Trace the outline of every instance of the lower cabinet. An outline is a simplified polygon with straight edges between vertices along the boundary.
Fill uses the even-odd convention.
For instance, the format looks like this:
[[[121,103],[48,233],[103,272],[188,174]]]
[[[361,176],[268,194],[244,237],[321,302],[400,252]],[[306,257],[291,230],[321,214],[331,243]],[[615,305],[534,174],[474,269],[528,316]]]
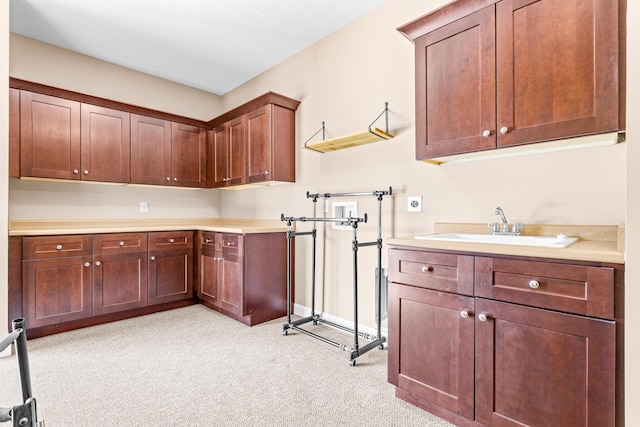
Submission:
[[[155,232],[149,233],[149,267],[148,290],[148,305],[176,301],[193,297],[193,232],[180,232]]]
[[[193,288],[193,231],[180,232],[122,233],[25,237],[10,239],[10,252],[16,261],[22,260],[22,269],[18,272],[10,265],[10,312],[12,316],[23,317],[33,337],[151,312],[180,305],[166,304],[194,301]]]
[[[389,252],[389,336],[388,379],[396,388],[397,396],[461,426],[623,426],[622,311],[621,301],[623,266],[564,262],[542,259],[517,259],[449,254],[393,248]],[[474,285],[471,296],[452,289],[468,289],[462,282],[473,276]]]
[[[198,265],[199,283],[197,294],[202,303],[247,325],[254,325],[286,315],[287,300],[286,289],[286,239],[283,233],[236,234],[201,231],[198,235],[199,258]]]

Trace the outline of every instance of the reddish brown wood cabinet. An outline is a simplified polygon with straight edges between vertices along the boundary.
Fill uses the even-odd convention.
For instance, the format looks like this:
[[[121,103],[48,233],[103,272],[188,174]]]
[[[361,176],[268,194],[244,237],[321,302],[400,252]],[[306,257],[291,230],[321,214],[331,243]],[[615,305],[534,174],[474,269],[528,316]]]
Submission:
[[[22,274],[23,286],[22,299],[23,314],[27,328],[34,328],[81,319],[92,316],[93,262],[92,257],[91,236],[85,235],[76,236],[25,237],[22,242]]]
[[[623,426],[622,323],[623,266],[539,259],[465,255],[419,250],[392,248],[389,252],[389,340],[388,379],[396,388],[397,396],[461,426],[547,426],[552,419],[554,425],[589,426]]]
[[[213,159],[213,182],[212,186],[216,188],[223,187],[241,185],[246,182],[245,169],[246,122],[246,116],[243,115],[215,128],[211,132],[212,137],[210,158]]]
[[[416,157],[420,160],[468,152],[624,130],[624,79],[620,71],[624,66],[624,14],[624,0],[600,0],[577,2],[558,0],[505,0],[499,1],[474,0],[454,2],[398,29],[415,43],[416,137]]]
[[[93,239],[94,267],[93,296],[93,314],[96,315],[117,312],[147,306],[147,233],[118,233],[95,235]]]
[[[149,233],[149,267],[148,290],[148,304],[150,305],[186,299],[193,297],[193,231],[180,231],[178,232],[155,232]]]
[[[131,183],[138,184],[161,185],[171,185],[171,121],[133,114],[131,114]]]
[[[9,88],[9,177],[20,177],[20,91],[13,88]]]
[[[274,233],[238,234],[201,231],[198,235],[199,247],[199,277],[198,296],[204,304],[245,324],[252,325],[274,319],[286,315],[286,239],[283,233]]]
[[[172,128],[171,159],[172,168],[171,185],[177,186],[203,188],[206,183],[206,129],[199,127],[180,123],[172,122]]]

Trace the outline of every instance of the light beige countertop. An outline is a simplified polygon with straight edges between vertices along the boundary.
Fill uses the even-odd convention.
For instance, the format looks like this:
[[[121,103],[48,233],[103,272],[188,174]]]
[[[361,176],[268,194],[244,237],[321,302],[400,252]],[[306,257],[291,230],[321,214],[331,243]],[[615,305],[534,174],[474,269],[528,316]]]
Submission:
[[[27,236],[73,234],[118,233],[127,232],[171,231],[188,230],[197,230],[243,234],[266,233],[287,232],[286,223],[279,220],[236,219],[232,218],[202,219],[127,219],[105,220],[62,220],[58,219],[52,220],[43,219],[23,220],[9,220],[9,236]]]
[[[522,235],[553,236],[562,233],[568,236],[580,238],[577,242],[566,248],[553,248],[500,244],[454,242],[416,239],[415,236],[395,237],[387,239],[387,245],[417,248],[506,255],[599,262],[618,263],[623,264],[625,260],[624,226],[538,225],[525,225]],[[472,233],[489,234],[487,224],[437,223],[435,227],[435,233]]]

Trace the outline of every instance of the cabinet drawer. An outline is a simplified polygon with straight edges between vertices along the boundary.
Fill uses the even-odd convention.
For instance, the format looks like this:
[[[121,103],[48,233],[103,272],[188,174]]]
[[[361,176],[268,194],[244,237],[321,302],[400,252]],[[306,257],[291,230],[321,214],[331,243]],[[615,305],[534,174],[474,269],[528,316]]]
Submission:
[[[204,248],[210,248],[215,250],[216,246],[216,238],[218,238],[219,234],[212,232],[203,231],[202,233],[201,231],[201,247]]]
[[[149,250],[191,249],[193,248],[193,232],[189,231],[179,231],[175,232],[153,232],[149,233]]]
[[[94,235],[93,251],[94,255],[102,255],[122,253],[145,252],[147,251],[147,233],[121,233],[119,234],[110,234]]]
[[[476,296],[578,314],[609,319],[614,319],[614,268],[598,267],[559,263],[514,260],[508,259],[477,257],[476,262]]]
[[[92,236],[88,235],[66,235],[62,236],[49,236],[27,237],[23,238],[23,259],[44,259],[91,255],[92,251]]]
[[[473,257],[469,256],[432,252],[395,249],[389,249],[389,281],[442,291],[459,293],[466,295],[473,295],[474,267]]]
[[[236,254],[241,253],[242,245],[243,240],[241,235],[231,234],[222,234],[222,240],[221,244],[222,246],[222,250],[227,254]]]

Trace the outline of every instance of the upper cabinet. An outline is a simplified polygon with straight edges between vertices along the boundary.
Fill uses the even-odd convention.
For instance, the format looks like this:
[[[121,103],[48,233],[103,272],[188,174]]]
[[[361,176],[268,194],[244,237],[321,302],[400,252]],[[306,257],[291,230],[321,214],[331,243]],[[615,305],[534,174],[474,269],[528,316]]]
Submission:
[[[504,0],[500,1],[473,0],[453,2],[398,29],[415,43],[416,137],[416,158],[422,161],[444,156],[624,130],[624,76],[619,73],[624,60],[624,20],[621,16],[620,0],[602,0],[571,2],[563,0]]]
[[[272,92],[268,92],[214,119],[209,123],[213,130],[210,134],[210,155],[213,159],[210,173],[213,177],[214,187],[225,187],[246,184],[262,184],[275,181],[282,182],[295,182],[295,111],[301,102]]]
[[[172,170],[172,184],[177,186],[202,188],[205,186],[206,172],[205,168],[206,162],[206,130],[200,127],[174,122],[172,125],[172,154],[171,158]]]
[[[9,90],[9,157],[11,161],[9,163],[9,177],[20,177],[20,91],[11,87]]]

